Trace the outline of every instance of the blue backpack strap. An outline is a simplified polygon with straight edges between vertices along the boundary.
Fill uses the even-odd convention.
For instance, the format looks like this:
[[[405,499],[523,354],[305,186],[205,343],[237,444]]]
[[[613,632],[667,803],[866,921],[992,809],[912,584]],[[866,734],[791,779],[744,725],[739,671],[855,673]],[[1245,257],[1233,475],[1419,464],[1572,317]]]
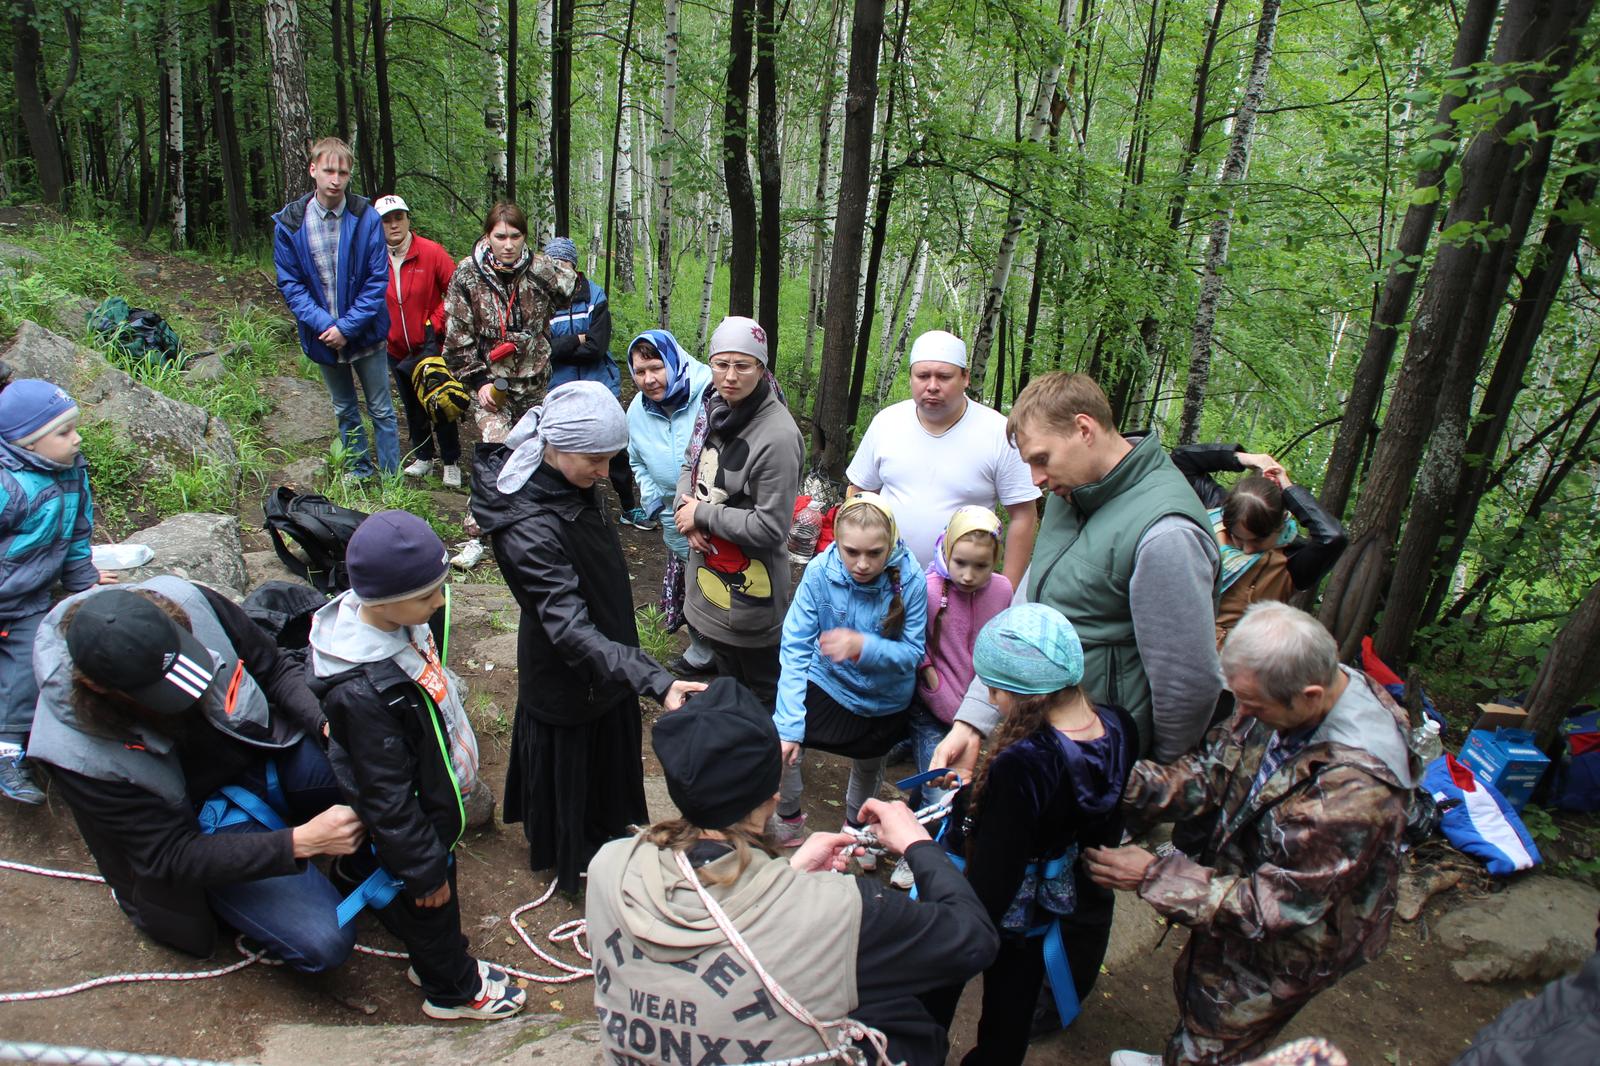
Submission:
[[[338,927],[343,928],[368,906],[378,911],[392,902],[404,883],[391,874],[381,864],[338,905],[336,912]]]
[[[218,790],[229,802],[241,809],[252,819],[270,830],[278,830],[286,828],[286,822],[270,804],[245,788],[235,785],[225,785]],[[224,820],[223,824],[238,824]]]
[[[1048,924],[1043,931],[1043,955],[1046,972],[1058,1012],[1062,1029],[1069,1027],[1082,1010],[1065,949],[1061,927],[1061,922],[1058,918]]]

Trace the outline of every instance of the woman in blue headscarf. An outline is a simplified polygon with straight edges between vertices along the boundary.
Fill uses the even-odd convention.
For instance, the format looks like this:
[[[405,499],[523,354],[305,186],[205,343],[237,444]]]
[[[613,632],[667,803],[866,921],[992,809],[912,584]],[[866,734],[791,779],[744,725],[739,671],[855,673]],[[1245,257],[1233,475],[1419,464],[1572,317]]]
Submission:
[[[628,458],[639,490],[640,508],[653,528],[661,511],[672,501],[696,420],[712,378],[709,367],[687,354],[670,331],[649,330],[634,338],[628,349],[628,367],[638,390],[626,411],[629,434]],[[712,655],[691,628],[689,649],[666,666],[679,675],[712,672]],[[679,561],[687,561],[688,542],[671,521],[660,523],[665,544]],[[683,622],[680,609],[673,609],[667,620],[668,631],[675,631]]]

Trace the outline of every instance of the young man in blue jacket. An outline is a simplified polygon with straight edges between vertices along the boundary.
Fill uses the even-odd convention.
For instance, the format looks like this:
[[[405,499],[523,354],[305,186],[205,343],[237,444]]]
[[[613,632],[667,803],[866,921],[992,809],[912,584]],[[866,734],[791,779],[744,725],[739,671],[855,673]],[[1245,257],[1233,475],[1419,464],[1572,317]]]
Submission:
[[[356,394],[355,379],[359,378],[376,439],[378,469],[385,474],[397,473],[400,463],[397,418],[390,393],[386,343],[389,323],[386,302],[388,263],[381,219],[366,198],[347,192],[354,157],[348,145],[336,138],[324,138],[312,147],[309,171],[316,188],[275,214],[274,259],[280,291],[295,318],[303,351],[319,367],[332,400],[342,442],[352,457],[349,476],[364,480],[374,473]]]

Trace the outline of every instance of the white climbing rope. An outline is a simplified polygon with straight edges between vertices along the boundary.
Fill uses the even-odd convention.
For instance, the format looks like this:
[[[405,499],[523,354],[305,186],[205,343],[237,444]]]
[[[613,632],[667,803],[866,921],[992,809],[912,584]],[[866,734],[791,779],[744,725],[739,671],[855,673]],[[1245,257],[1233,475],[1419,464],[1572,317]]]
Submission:
[[[800,1066],[831,1061],[864,1064],[866,1059],[862,1051],[852,1041],[864,1041],[871,1046],[880,1066],[906,1066],[889,1059],[886,1036],[882,1032],[848,1017],[829,1021],[819,1020],[802,1004],[783,989],[765,969],[721,907],[703,886],[685,852],[678,849],[674,854],[680,870],[730,944],[750,966],[774,1000],[792,1016],[815,1031],[826,1050],[808,1055],[759,1063],[754,1066]],[[837,1033],[838,1043],[830,1033],[830,1029]]]
[[[60,987],[30,991],[0,992],[0,1004],[35,1001],[63,997],[105,986],[151,982],[191,981],[221,977],[244,969],[254,964],[281,965],[281,961],[246,947],[241,936],[234,944],[244,958],[225,966],[195,971],[169,971],[111,974]],[[541,949],[519,920],[521,916],[548,902],[556,888],[553,881],[541,896],[516,908],[510,915],[511,924],[524,944],[541,960],[563,972],[556,975],[541,974],[507,966],[500,967],[512,976],[543,984],[566,984],[592,976],[591,970],[562,961]],[[0,869],[59,879],[104,884],[106,879],[98,875],[75,871],[53,869],[0,859]],[[584,941],[586,927],[582,918],[560,924],[546,935],[549,942],[557,946],[568,942],[585,961],[593,959]],[[367,955],[396,960],[409,960],[409,953],[372,947],[357,943],[354,950]],[[88,1061],[75,1059],[53,1059],[40,1061]]]

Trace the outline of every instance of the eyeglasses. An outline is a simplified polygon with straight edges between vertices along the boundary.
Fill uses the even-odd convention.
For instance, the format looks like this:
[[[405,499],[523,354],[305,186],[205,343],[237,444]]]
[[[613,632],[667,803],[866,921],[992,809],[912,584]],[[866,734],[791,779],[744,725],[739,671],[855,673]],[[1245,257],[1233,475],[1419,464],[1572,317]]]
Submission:
[[[714,360],[709,363],[710,369],[716,374],[721,375],[731,372],[741,376],[748,376],[756,373],[762,368],[760,363],[736,363],[720,360]]]

